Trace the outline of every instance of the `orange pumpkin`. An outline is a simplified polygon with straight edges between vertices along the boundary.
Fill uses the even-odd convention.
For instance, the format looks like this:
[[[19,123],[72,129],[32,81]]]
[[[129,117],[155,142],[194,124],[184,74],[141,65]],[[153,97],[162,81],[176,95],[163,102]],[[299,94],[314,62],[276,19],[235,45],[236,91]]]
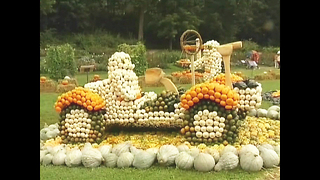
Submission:
[[[63,80],[62,83],[62,85],[67,85],[68,83],[68,81],[67,80]]]
[[[41,76],[40,78],[40,82],[45,82],[46,81],[46,77],[45,76]]]
[[[94,80],[96,80],[100,79],[100,76],[96,74],[94,76]]]

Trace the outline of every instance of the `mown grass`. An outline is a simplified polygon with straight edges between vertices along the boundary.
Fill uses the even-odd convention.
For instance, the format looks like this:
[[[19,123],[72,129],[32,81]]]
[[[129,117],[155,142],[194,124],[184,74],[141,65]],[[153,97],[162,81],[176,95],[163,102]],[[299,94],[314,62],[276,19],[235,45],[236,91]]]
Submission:
[[[203,180],[216,179],[214,180],[239,179],[248,180],[259,179],[265,176],[266,171],[262,170],[257,172],[248,172],[244,171],[239,167],[233,170],[224,171],[216,172],[213,171],[209,172],[200,172],[193,169],[191,170],[181,170],[174,167],[162,167],[155,165],[147,169],[125,168],[109,168],[102,166],[95,168],[75,167],[71,168],[64,166],[56,166],[50,165],[45,167],[41,165],[40,168],[40,179],[80,179],[98,179],[127,180],[159,180],[165,179],[188,180],[186,179],[195,180],[199,179]]]

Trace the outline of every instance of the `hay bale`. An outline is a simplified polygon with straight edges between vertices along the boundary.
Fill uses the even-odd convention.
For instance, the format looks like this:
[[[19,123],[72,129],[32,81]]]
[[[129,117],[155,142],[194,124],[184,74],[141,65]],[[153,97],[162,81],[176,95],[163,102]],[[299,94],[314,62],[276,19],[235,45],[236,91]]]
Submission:
[[[59,84],[57,87],[56,93],[57,92],[58,93],[62,93],[73,90],[76,86],[75,84],[66,84],[68,85]]]
[[[46,80],[45,82],[40,82],[40,92],[55,92],[56,88],[56,83],[54,81],[50,80]]]

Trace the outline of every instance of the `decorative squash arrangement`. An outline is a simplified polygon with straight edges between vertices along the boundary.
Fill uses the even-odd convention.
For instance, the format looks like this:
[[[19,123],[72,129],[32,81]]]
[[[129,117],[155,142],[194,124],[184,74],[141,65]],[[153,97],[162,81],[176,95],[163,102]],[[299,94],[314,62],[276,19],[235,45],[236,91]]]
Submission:
[[[280,161],[280,123],[265,117],[248,117],[243,111],[239,111],[242,107],[240,102],[244,96],[249,102],[249,107],[243,110],[249,110],[258,108],[250,102],[259,99],[252,96],[261,94],[261,84],[254,87],[253,82],[244,81],[241,77],[233,75],[234,89],[224,85],[224,74],[219,74],[206,83],[197,84],[181,94],[176,94],[166,90],[157,95],[153,92],[141,92],[129,55],[122,52],[117,52],[108,60],[109,78],[104,80],[99,80],[87,84],[83,87],[78,87],[59,96],[54,106],[61,118],[57,125],[51,125],[40,131],[40,164],[66,165],[72,167],[82,165],[91,168],[100,166],[126,168],[133,167],[141,169],[149,168],[156,163],[162,166],[175,166],[180,169],[188,170],[193,169],[204,172],[230,170],[239,166],[246,171],[259,171],[263,167],[267,168],[279,165]],[[124,132],[133,130],[144,131],[138,134]],[[260,145],[264,143],[269,143],[275,146],[267,145]],[[120,130],[119,134],[114,133],[116,129]],[[166,130],[170,135],[159,131]],[[244,95],[247,91],[249,87],[248,94]]]

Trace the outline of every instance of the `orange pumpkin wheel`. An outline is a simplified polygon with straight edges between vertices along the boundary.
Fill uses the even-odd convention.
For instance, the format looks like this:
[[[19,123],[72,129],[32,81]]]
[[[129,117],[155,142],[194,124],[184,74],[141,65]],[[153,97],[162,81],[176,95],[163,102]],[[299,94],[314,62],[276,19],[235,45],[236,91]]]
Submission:
[[[226,102],[223,100],[221,100],[220,103],[221,106],[226,106]]]
[[[188,104],[189,107],[192,107],[194,104],[195,103],[191,100],[189,100],[187,104]]]
[[[209,99],[210,97],[210,95],[209,94],[205,94],[204,97],[204,99]]]
[[[98,105],[94,107],[94,110],[100,110],[102,108],[100,107],[102,106]]]
[[[226,94],[222,94],[220,98],[222,99],[220,100],[226,101],[228,97],[227,96]]]
[[[192,96],[189,94],[186,95],[186,100],[188,101],[192,99]]]
[[[198,100],[203,99],[204,95],[202,93],[198,93],[197,97],[200,99]]]
[[[184,99],[180,102],[183,104],[187,104],[188,102],[188,100]]]
[[[197,93],[201,93],[201,91],[202,91],[200,87],[197,87],[196,90]]]
[[[90,105],[88,105],[87,108],[90,112],[91,111],[93,110],[93,107]]]
[[[65,104],[66,106],[70,105],[70,101],[69,100],[65,100]]]
[[[56,108],[55,106],[55,110],[59,113],[61,112],[61,108],[57,106]]]
[[[190,91],[190,94],[192,98],[197,96],[197,95],[196,91],[192,90],[194,91]]]
[[[228,98],[226,101],[226,104],[229,105],[233,106],[234,101],[233,100],[232,98]]]
[[[216,92],[214,93],[215,99],[219,99],[221,96],[220,92]]]
[[[227,94],[228,99],[229,98],[233,98],[234,96],[234,92],[233,91],[229,91]]]
[[[202,94],[207,94],[209,90],[207,87],[203,87],[202,90]]]
[[[199,98],[197,97],[195,97],[191,100],[195,103],[198,103],[199,102]]]
[[[225,109],[229,110],[232,109],[233,106],[229,105],[227,105],[226,104]]]
[[[82,104],[83,103],[79,100],[78,99],[77,104],[81,106]]]
[[[218,98],[217,99],[216,97],[215,102],[220,103],[221,100]]]
[[[223,88],[223,85],[219,85],[215,86],[215,92],[221,92]]]

